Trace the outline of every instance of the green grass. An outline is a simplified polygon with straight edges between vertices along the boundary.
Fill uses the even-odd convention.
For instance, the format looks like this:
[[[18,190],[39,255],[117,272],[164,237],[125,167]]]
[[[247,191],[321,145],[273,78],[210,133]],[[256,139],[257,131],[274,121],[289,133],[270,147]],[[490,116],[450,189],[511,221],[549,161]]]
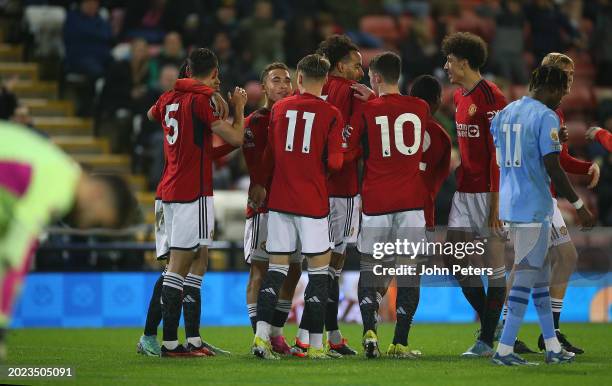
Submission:
[[[410,347],[423,350],[423,358],[416,360],[395,360],[387,358],[367,361],[363,356],[323,361],[312,361],[295,358],[287,358],[280,361],[265,361],[257,359],[248,354],[252,334],[248,327],[202,327],[203,336],[212,343],[233,351],[232,357],[198,358],[153,358],[136,355],[135,348],[141,331],[137,329],[82,329],[74,330],[52,329],[25,329],[12,331],[9,340],[9,365],[52,366],[73,366],[77,377],[72,380],[21,380],[20,384],[115,385],[333,385],[382,385],[415,384],[438,385],[510,385],[517,386],[553,385],[608,385],[612,376],[612,327],[608,324],[564,324],[563,330],[578,345],[584,346],[586,353],[569,365],[547,365],[525,368],[503,368],[495,366],[485,359],[468,360],[458,357],[473,341],[476,325],[418,324],[413,327]],[[360,348],[361,327],[357,325],[345,325],[342,330],[355,348]],[[525,325],[520,335],[533,349],[539,332],[537,325]],[[382,325],[378,333],[384,350],[389,343],[393,333],[393,325]],[[543,362],[543,354],[525,356],[530,360]],[[293,337],[296,329],[293,325],[286,328],[286,337]]]

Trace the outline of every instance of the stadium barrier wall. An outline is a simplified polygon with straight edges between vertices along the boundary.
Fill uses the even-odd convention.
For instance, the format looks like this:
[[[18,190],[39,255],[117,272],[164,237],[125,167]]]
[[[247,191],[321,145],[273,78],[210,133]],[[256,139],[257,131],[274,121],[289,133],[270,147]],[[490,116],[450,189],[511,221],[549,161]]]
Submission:
[[[12,328],[34,327],[94,328],[105,327],[143,327],[153,285],[160,274],[152,272],[114,273],[32,273],[27,277],[21,296],[16,305]],[[249,325],[245,302],[245,292],[248,276],[246,272],[211,272],[206,274],[203,287],[202,325]],[[565,300],[562,319],[566,322],[609,322],[612,316],[612,273],[582,273],[574,275]],[[446,278],[424,278],[420,303],[415,318],[416,322],[446,322],[457,323],[475,321],[475,315],[459,289],[453,286]],[[357,283],[359,272],[343,272],[340,314],[343,321],[361,323],[357,297]],[[289,321],[299,320],[303,307],[303,291],[308,278],[304,274],[299,284]],[[383,320],[391,321],[395,313],[393,304],[386,295],[380,314]],[[537,322],[537,315],[530,301],[526,321]],[[395,294],[392,287],[389,293]]]

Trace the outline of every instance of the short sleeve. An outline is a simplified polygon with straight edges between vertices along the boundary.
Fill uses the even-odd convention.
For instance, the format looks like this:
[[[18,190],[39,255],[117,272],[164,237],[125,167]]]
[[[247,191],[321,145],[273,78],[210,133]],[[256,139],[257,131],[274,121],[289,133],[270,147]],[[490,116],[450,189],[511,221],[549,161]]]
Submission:
[[[500,118],[502,114],[500,113],[496,114],[492,121],[491,122],[490,129],[491,135],[493,139],[493,142],[496,148],[499,148],[498,135],[498,130],[500,123],[501,118]]]
[[[219,115],[216,111],[216,107],[215,106],[212,98],[202,95],[197,95],[194,100],[193,110],[197,117],[203,121],[211,125],[214,122],[221,119]]]
[[[344,129],[344,120],[339,110],[334,109],[334,113],[332,117],[332,121],[330,123],[330,133],[328,141],[328,150],[329,154],[340,153],[346,151],[347,146],[345,146],[345,142],[344,138],[346,134],[345,133],[349,128]]]
[[[561,151],[561,145],[559,139],[559,128],[560,124],[559,119],[556,114],[551,111],[546,113],[541,119],[539,141],[539,149],[542,157],[548,154]]]
[[[159,98],[156,103],[152,106],[151,111],[153,117],[157,122],[161,122],[162,118],[161,109],[161,98]]]

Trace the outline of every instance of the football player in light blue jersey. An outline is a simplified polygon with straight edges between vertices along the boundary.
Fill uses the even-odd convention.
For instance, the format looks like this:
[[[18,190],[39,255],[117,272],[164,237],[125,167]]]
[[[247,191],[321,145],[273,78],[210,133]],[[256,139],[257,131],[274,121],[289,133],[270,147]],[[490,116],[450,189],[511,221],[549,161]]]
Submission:
[[[558,106],[567,88],[568,78],[562,70],[551,66],[541,66],[532,73],[529,88],[531,95],[511,103],[494,118],[491,125],[500,171],[500,219],[509,223],[515,251],[515,276],[508,297],[508,314],[499,344],[492,360],[497,365],[524,365],[531,364],[513,352],[514,343],[526,310],[530,293],[537,311],[546,347],[546,363],[572,362],[574,354],[562,349],[554,330],[549,290],[550,274],[550,262],[547,256],[550,240],[550,226],[553,207],[550,185],[551,179],[556,190],[570,201],[577,210],[583,228],[587,229],[593,226],[595,219],[576,194],[559,163],[559,154],[561,147],[559,140],[559,119],[553,110]]]

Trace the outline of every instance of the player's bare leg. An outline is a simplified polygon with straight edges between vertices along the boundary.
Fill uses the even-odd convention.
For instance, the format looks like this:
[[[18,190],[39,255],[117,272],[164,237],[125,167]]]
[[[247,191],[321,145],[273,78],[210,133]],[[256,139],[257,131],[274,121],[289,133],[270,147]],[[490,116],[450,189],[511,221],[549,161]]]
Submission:
[[[162,289],[162,307],[163,329],[163,342],[161,350],[162,356],[193,356],[196,354],[189,351],[178,343],[178,327],[180,318],[183,294],[183,287],[185,278],[189,272],[192,262],[198,253],[191,250],[186,251],[174,249],[171,251],[168,266],[168,270],[164,278]],[[204,354],[199,355],[204,357]]]
[[[257,300],[263,279],[268,269],[268,261],[252,260],[250,267],[246,293],[248,313],[254,334],[256,332],[257,316]]]
[[[584,350],[571,344],[564,335],[560,331],[560,316],[566,291],[568,286],[571,275],[574,272],[578,256],[574,243],[570,241],[551,248],[552,266],[552,277],[550,291],[554,325],[557,337],[565,350],[578,354],[583,354]],[[543,351],[545,347],[543,336],[541,334],[538,340],[538,348]]]
[[[291,311],[292,302],[296,287],[300,279],[302,270],[301,267],[301,262],[290,263],[288,273],[281,288],[277,305],[275,309],[271,324],[270,337],[271,344],[274,351],[281,354],[288,355],[292,352],[291,348],[287,343],[283,333],[283,328],[287,320],[289,312]]]
[[[271,323],[278,300],[280,290],[288,274],[289,266],[289,255],[271,255],[270,257],[268,270],[264,278],[260,288],[257,300],[257,322],[255,335],[252,347],[252,354],[263,359],[278,359],[278,356],[273,352],[270,341],[270,337]]]
[[[309,342],[308,357],[314,359],[322,359],[331,356],[341,356],[330,352],[325,352],[323,342],[323,331],[325,322],[326,304],[329,294],[329,285],[328,274],[331,255],[330,250],[320,255],[312,255],[308,257],[308,273],[309,281],[305,290],[304,299],[305,305],[303,318],[307,318],[306,322],[309,328]]]

